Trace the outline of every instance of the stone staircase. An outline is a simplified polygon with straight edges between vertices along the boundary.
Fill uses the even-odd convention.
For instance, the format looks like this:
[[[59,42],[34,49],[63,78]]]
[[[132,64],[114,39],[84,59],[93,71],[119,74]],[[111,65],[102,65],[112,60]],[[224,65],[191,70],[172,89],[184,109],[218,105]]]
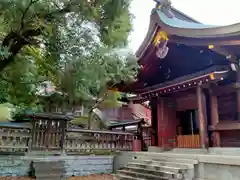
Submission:
[[[59,158],[61,154],[61,151],[32,151],[28,153],[28,158],[31,159],[31,164],[33,170],[34,168],[34,173],[37,180],[64,180],[66,179],[65,174],[66,174],[64,164],[65,166],[64,161],[60,160]]]
[[[117,171],[115,178],[117,180],[172,180],[193,180],[194,178],[194,167],[198,162],[197,160],[177,157],[168,155],[164,153],[159,153],[159,156],[139,156],[135,157],[132,161],[127,164],[127,166],[122,169]],[[163,155],[165,154],[166,156]]]
[[[37,180],[64,180],[66,179],[65,174],[64,162],[62,161],[49,161],[41,162],[35,161],[37,162],[34,162],[35,173],[36,177]]]

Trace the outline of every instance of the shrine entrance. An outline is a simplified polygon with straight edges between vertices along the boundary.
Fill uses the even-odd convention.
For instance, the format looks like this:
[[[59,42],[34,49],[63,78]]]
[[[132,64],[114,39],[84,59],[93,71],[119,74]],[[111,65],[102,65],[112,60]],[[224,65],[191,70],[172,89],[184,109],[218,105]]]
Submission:
[[[204,131],[205,126],[206,116],[205,105],[206,99],[202,97],[202,93],[200,94],[197,88],[194,88],[184,91],[171,94],[167,97],[159,97],[152,105],[152,124],[155,132],[158,132],[154,135],[155,140],[154,144],[159,147],[167,148],[201,148],[205,146],[206,132]]]
[[[177,111],[176,116],[177,120],[179,121],[179,125],[177,127],[177,147],[180,148],[200,148],[200,141],[199,128],[197,116],[197,110],[193,109],[188,109],[190,110],[181,111]]]
[[[189,135],[198,134],[199,132],[199,130],[196,115],[196,110],[194,109],[190,109],[192,110],[178,111],[177,110],[176,117],[178,120],[179,118],[179,125],[177,131],[177,135]]]

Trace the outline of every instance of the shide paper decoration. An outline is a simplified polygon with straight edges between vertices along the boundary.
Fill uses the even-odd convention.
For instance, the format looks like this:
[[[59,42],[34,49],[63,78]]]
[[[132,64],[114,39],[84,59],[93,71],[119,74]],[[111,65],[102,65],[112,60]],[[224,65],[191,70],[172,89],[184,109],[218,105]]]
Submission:
[[[159,31],[156,35],[153,42],[154,46],[158,47],[157,48],[156,54],[158,58],[163,59],[165,58],[169,50],[169,47],[168,49],[167,44],[169,39],[167,35],[164,31]]]

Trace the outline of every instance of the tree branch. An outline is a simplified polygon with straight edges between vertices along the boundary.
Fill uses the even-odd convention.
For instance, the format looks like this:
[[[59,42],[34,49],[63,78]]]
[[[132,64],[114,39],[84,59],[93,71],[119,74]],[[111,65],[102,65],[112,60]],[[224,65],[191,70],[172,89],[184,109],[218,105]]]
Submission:
[[[88,129],[92,128],[91,127],[91,114],[95,108],[97,108],[103,101],[104,103],[104,101],[108,94],[107,90],[103,95],[103,97],[102,98],[97,100],[97,101],[89,111],[88,115],[89,113],[88,125]],[[116,84],[114,84],[110,86],[109,89],[114,87]]]
[[[24,27],[24,19],[28,11],[33,4],[39,1],[40,0],[30,0],[29,4],[28,5],[22,15],[21,22],[21,29],[25,28]]]
[[[14,58],[19,51],[26,45],[27,45],[31,44],[31,40],[33,40],[33,37],[39,36],[41,34],[42,30],[42,28],[37,28],[39,29],[32,29],[24,31],[20,34],[14,33],[16,32],[11,32],[7,35],[3,41],[2,46],[6,47],[10,47],[9,48],[10,55],[9,56],[2,59],[0,59],[0,72],[8,65],[15,60],[14,59]]]
[[[0,58],[0,72],[9,64],[13,61],[14,61],[14,58],[19,51],[26,45],[32,44],[34,37],[41,35],[42,31],[45,27],[40,27],[36,29],[31,29],[25,30],[22,32],[24,25],[24,19],[28,11],[33,4],[39,1],[40,0],[30,0],[29,4],[23,13],[21,20],[21,29],[17,32],[10,32],[4,39],[2,43],[3,48],[4,47],[8,47],[9,48],[10,56],[4,58]],[[36,13],[36,16],[41,17],[48,21],[53,20],[55,15],[64,14],[70,12],[71,12],[71,8],[78,5],[80,1],[73,1],[75,2],[70,2],[63,7],[63,8],[46,14],[42,16],[41,15]]]
[[[62,9],[59,9],[44,15],[43,18],[48,21],[52,20],[54,17],[54,16],[63,14],[68,13],[70,13],[72,8],[73,7],[77,6],[79,3],[78,1],[72,2],[70,1],[69,3],[65,5]]]

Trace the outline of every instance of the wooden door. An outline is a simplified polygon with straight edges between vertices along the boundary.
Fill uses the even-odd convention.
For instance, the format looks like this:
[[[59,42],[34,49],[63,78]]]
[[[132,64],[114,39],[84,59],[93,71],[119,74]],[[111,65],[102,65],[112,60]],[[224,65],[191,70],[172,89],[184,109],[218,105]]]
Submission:
[[[160,147],[168,148],[172,148],[175,147],[176,141],[176,130],[178,123],[177,119],[176,118],[176,104],[174,100],[170,99],[161,99],[159,100],[158,111],[158,142]]]

